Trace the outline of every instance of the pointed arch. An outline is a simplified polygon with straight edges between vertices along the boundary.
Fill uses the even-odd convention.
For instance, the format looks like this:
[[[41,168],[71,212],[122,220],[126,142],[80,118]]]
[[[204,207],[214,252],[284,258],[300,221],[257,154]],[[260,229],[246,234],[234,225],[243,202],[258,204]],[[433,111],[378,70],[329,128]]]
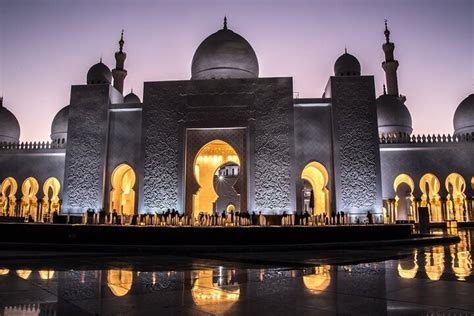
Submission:
[[[447,219],[450,220],[465,221],[469,220],[467,212],[466,197],[465,193],[466,185],[465,179],[458,173],[453,172],[446,177],[445,183],[445,187],[448,192],[446,206],[447,204]]]
[[[429,208],[430,222],[440,222],[443,220],[442,215],[442,209],[441,198],[439,194],[440,189],[441,185],[439,180],[433,173],[427,173],[420,178],[419,185],[420,191],[422,192],[420,206]]]
[[[33,177],[28,177],[23,183],[21,188],[23,197],[22,195],[21,215],[26,217],[31,216],[36,222],[37,216],[38,206],[38,202],[37,195],[39,191],[39,184],[37,180]]]
[[[2,214],[11,216],[15,216],[16,194],[18,189],[18,185],[16,181],[13,177],[6,177],[2,182],[0,186],[0,210]]]
[[[110,193],[110,199],[109,208],[110,212],[114,211],[121,215],[135,215],[135,193],[134,188],[136,180],[136,174],[132,167],[126,163],[122,163],[116,167],[112,173],[111,178],[111,183],[112,189]]]
[[[307,164],[303,169],[301,176],[302,179],[308,181],[311,185],[313,192],[313,204],[314,206],[313,211],[313,215],[329,214],[329,191],[327,187],[329,179],[329,176],[326,168],[320,163],[316,161],[312,161]]]
[[[60,183],[58,179],[54,177],[50,177],[44,182],[43,187],[43,199],[42,212],[43,216],[47,214],[55,213],[59,214],[60,208],[59,202],[60,200],[59,196],[61,187]]]
[[[415,220],[414,216],[415,206],[415,199],[413,193],[415,186],[413,179],[409,175],[402,173],[397,176],[394,181],[393,187],[395,192],[395,200],[396,220]],[[401,195],[401,185],[408,185],[409,192],[405,192],[406,194]]]

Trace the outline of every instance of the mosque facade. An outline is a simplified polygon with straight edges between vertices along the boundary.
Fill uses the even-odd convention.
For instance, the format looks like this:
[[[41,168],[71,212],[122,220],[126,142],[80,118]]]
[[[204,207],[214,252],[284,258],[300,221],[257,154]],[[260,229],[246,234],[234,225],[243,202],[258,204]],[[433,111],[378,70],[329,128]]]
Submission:
[[[362,74],[359,61],[347,51],[336,60],[334,70],[321,97],[295,99],[292,77],[260,78],[257,55],[248,41],[228,28],[226,21],[223,28],[205,39],[194,53],[190,80],[144,82],[143,102],[132,92],[124,96],[123,86],[126,76],[123,32],[115,57],[117,66],[112,70],[100,61],[88,70],[86,84],[71,86],[70,103],[56,114],[51,127],[51,142],[20,142],[20,126],[14,115],[1,104],[0,109],[0,212],[4,215],[41,217],[55,211],[64,214],[82,214],[88,209],[103,210],[128,215],[160,212],[173,209],[190,216],[227,211],[273,214],[309,212],[313,215],[330,216],[343,211],[353,221],[364,216],[369,211],[383,222],[418,220],[417,208],[428,206],[430,220],[436,222],[450,220],[469,221],[473,214],[472,204],[474,167],[470,162],[474,154],[474,94],[469,95],[457,108],[454,118],[454,135],[413,135],[411,116],[404,96],[399,93],[397,71],[399,64],[394,55],[395,44],[390,40],[390,31],[385,27],[385,42],[382,46],[385,56],[382,66],[386,75],[386,88],[381,96],[376,96],[373,76]]]

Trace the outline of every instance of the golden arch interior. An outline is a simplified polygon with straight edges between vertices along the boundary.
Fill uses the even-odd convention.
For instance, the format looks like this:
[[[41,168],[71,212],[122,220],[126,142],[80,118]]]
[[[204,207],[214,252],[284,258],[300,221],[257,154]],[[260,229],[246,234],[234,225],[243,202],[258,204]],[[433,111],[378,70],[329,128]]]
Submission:
[[[456,173],[450,173],[446,179],[445,184],[446,189],[448,193],[446,207],[447,205],[447,219],[452,220],[465,221],[470,219],[467,216],[467,212],[466,197],[464,193],[466,187],[466,183],[464,179],[460,174]]]
[[[442,211],[441,198],[439,194],[440,188],[440,182],[438,178],[433,174],[427,173],[420,179],[419,184],[420,189],[422,193],[421,197],[420,206],[429,208],[430,222],[440,222],[443,220],[442,215]]]
[[[136,180],[136,174],[132,167],[127,164],[122,164],[114,169],[111,177],[111,181],[112,189],[110,193],[110,201],[109,208],[110,212],[114,211],[121,215],[135,215],[135,193],[134,188]]]
[[[130,291],[133,283],[133,272],[125,270],[109,270],[107,274],[107,284],[109,288],[114,295],[119,297],[124,296]]]
[[[11,177],[8,177],[2,181],[0,188],[0,210],[2,214],[7,215],[14,216],[15,214],[16,199],[15,196],[18,189],[18,185],[15,179]]]
[[[60,207],[59,203],[59,199],[60,187],[61,189],[60,183],[58,179],[54,177],[49,177],[45,182],[43,186],[43,191],[44,197],[43,196],[42,214],[48,214],[56,212],[59,214]]]
[[[314,268],[314,273],[309,275],[303,275],[303,281],[306,288],[313,293],[318,294],[325,290],[329,286],[331,281],[330,270],[330,265],[319,266]]]
[[[313,191],[313,204],[314,206],[313,211],[313,215],[328,214],[329,210],[329,191],[327,188],[329,178],[328,173],[326,169],[321,163],[317,162],[309,162],[304,168],[301,175],[301,178],[309,182]]]
[[[223,165],[232,162],[240,166],[240,160],[237,153],[233,147],[227,143],[221,140],[213,140],[202,147],[196,156],[193,166],[194,175],[199,187],[198,191],[193,196],[193,208],[192,208],[194,216],[202,212],[206,214],[212,214],[214,209],[214,204],[218,197],[214,187],[214,176],[217,170]]]
[[[38,205],[38,201],[37,196],[39,189],[39,184],[37,180],[33,177],[29,177],[23,182],[21,190],[23,195],[22,198],[21,212],[23,216],[27,216],[31,215],[32,218],[36,221]]]
[[[414,199],[413,193],[415,186],[413,179],[409,175],[405,174],[400,174],[395,178],[393,187],[396,194],[395,197],[396,220],[415,220],[414,215],[415,197]],[[407,186],[409,188],[408,192],[403,188]]]

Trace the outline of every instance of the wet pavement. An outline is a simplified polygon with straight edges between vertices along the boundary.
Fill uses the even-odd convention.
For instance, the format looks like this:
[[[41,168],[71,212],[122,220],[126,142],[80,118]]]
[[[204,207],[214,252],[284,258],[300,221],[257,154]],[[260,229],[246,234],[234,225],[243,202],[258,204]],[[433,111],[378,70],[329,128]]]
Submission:
[[[128,256],[121,254],[104,255],[89,253],[74,254],[22,252],[20,259],[15,252],[0,252],[0,315],[207,315],[211,314],[280,315],[330,315],[337,314],[410,315],[429,314],[474,315],[474,280],[472,269],[474,230],[459,230],[461,240],[458,244],[418,247],[392,247],[340,250],[324,250],[300,252],[224,253],[181,255]]]

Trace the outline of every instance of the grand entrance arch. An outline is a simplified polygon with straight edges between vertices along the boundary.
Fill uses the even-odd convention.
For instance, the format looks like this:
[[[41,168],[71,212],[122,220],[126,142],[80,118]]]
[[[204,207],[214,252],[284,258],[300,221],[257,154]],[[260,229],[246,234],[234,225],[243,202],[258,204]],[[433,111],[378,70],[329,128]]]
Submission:
[[[16,197],[15,196],[18,189],[18,185],[15,179],[11,177],[7,177],[7,178],[3,180],[0,187],[0,191],[1,195],[0,198],[0,210],[2,214],[6,215],[15,216]]]
[[[116,212],[120,215],[135,215],[135,193],[134,188],[136,180],[136,173],[130,165],[124,163],[116,167],[113,172],[111,178],[111,183],[112,189],[110,193],[110,199],[109,208],[110,212]]]
[[[224,186],[223,180],[226,175],[217,173],[222,166],[233,164],[240,166],[240,159],[235,149],[225,141],[216,139],[204,145],[199,151],[194,159],[193,170],[194,176],[199,188],[193,195],[192,204],[192,211],[195,216],[200,213],[211,214],[215,211],[215,203],[219,197],[216,191],[215,184],[219,185],[221,182]],[[217,182],[214,180],[217,178]]]
[[[308,212],[312,211],[312,215],[320,215],[324,214],[329,215],[329,191],[327,187],[329,178],[327,170],[321,163],[314,161],[307,164],[302,171],[301,178],[309,183],[311,191],[307,194],[309,198],[309,208]],[[303,188],[303,195],[305,195],[305,191]]]
[[[25,179],[23,183],[21,188],[23,196],[22,197],[22,203],[21,208],[22,216],[31,216],[36,222],[38,207],[38,201],[37,196],[39,189],[39,184],[37,180],[33,177],[28,177],[30,178]]]

